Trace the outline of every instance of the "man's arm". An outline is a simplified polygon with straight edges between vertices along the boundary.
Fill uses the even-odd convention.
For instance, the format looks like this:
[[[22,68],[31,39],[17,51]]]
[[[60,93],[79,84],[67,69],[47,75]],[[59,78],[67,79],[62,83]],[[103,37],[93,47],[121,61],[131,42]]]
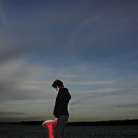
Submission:
[[[58,96],[57,99],[56,105],[55,108],[55,112],[56,110],[55,114],[55,118],[53,120],[57,121],[62,109],[62,107],[63,107],[66,100],[65,96],[66,98],[66,96],[65,92],[61,91],[60,91]]]

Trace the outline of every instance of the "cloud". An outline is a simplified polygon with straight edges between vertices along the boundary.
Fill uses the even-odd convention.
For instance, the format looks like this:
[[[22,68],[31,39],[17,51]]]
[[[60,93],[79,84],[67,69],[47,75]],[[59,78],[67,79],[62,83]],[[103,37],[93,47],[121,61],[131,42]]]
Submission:
[[[0,69],[2,74],[0,76],[0,101],[1,105],[7,105],[7,107],[13,105],[20,105],[20,107],[22,103],[24,105],[28,104],[32,105],[36,103],[39,104],[46,104],[49,99],[51,99],[55,98],[56,92],[54,94],[54,91],[51,86],[52,82],[54,81],[53,76],[51,78],[51,75],[54,69],[39,65],[27,65],[25,61],[23,60],[19,60],[18,58],[18,60],[10,62],[7,63],[1,66]]]
[[[127,108],[137,108],[138,107],[138,103],[122,103],[118,104],[110,105],[110,108],[111,106],[114,110],[116,107],[116,109],[120,108],[120,109],[124,108],[122,109]],[[132,102],[133,102],[133,101],[132,100]]]
[[[87,53],[87,54],[82,55],[84,59],[85,58],[87,57],[93,59],[96,53],[97,57],[99,57],[103,55],[105,56],[109,54],[115,54],[115,55],[120,51],[124,52],[131,49],[137,49],[135,46],[137,45],[132,43],[137,41],[135,37],[136,36],[132,37],[131,32],[133,35],[133,31],[137,28],[136,23],[137,25],[137,19],[136,14],[132,14],[133,10],[132,5],[134,4],[128,6],[131,12],[128,12],[127,4],[127,1],[125,6],[121,1],[118,5],[117,3],[119,2],[110,2],[112,3],[111,5],[109,1],[108,3],[102,5],[102,7],[99,6],[100,4],[97,7],[99,8],[97,13],[96,8],[94,12],[91,11],[91,16],[87,17],[78,23],[77,27],[74,27],[74,31],[72,32],[72,36],[68,42],[67,47],[67,51],[71,53],[74,53],[74,55],[78,53],[80,54]],[[133,46],[130,49],[129,45]]]
[[[0,117],[0,121],[3,122],[15,122],[28,121],[40,121],[43,120],[41,121],[45,120],[44,121],[49,119],[50,117],[48,116],[44,117],[40,116],[35,116],[33,117],[17,117],[19,118],[15,117]]]
[[[136,94],[137,96],[138,87],[133,87],[135,88],[123,88],[121,89],[117,88],[113,89],[113,87],[111,90],[111,88],[99,90],[83,91],[75,92],[75,94],[72,94],[76,97],[78,98],[74,98],[70,104],[73,105],[79,106],[83,105],[84,102],[90,103],[90,101],[98,101],[100,98],[100,102],[102,98],[103,99],[107,101],[111,98],[110,97],[114,99],[115,101],[116,97],[121,97],[123,100],[122,96],[132,95],[130,96],[134,97],[135,97]],[[75,106],[74,108],[76,108]],[[134,93],[134,96],[133,95]]]
[[[115,24],[119,19],[114,18],[115,15],[112,15],[109,11],[113,9],[108,7],[110,4],[106,4],[107,10],[103,9],[101,4],[95,3],[98,7],[98,11],[94,4],[89,1],[87,2],[80,2],[84,4],[82,6],[79,1],[77,4],[78,9],[76,11],[76,6],[66,6],[66,11],[64,8],[60,11],[50,10],[46,12],[46,8],[41,8],[39,12],[35,12],[35,16],[32,16],[32,13],[29,12],[27,15],[21,16],[23,18],[14,18],[10,22],[12,23],[8,26],[8,30],[2,29],[3,43],[4,50],[0,50],[1,51],[0,56],[0,64],[13,60],[17,58],[26,57],[30,60],[38,60],[39,62],[43,62],[47,59],[52,62],[56,62],[54,59],[58,60],[60,58],[62,62],[63,57],[67,57],[71,55],[79,59],[80,57],[84,60],[89,58],[93,58],[93,55],[102,55],[101,52],[103,53],[108,50],[110,54],[113,51],[122,47],[126,49],[126,47],[124,43],[120,45],[117,36],[120,40],[120,35],[118,35],[118,31],[114,36],[111,29],[113,29],[114,25],[112,21],[108,23],[106,18],[115,20]],[[81,26],[80,30],[76,35],[77,27]],[[60,53],[60,49],[62,49],[62,56],[57,53]],[[122,29],[115,28],[116,32],[117,31]],[[93,7],[93,8],[89,7],[89,3]],[[118,17],[119,12],[120,11],[116,11]],[[92,22],[97,22],[94,26]],[[101,23],[100,24],[101,20],[106,21]],[[87,53],[84,57],[83,53]],[[101,19],[101,14],[104,15]],[[128,20],[127,16],[124,18]],[[22,13],[22,10],[18,14]],[[115,11],[116,7],[113,8]],[[122,24],[124,27],[124,22]],[[111,26],[109,29],[109,24]],[[106,17],[104,20],[105,15]]]
[[[102,85],[107,84],[111,84],[115,81],[111,80],[113,81],[90,81],[92,82],[88,81],[83,82],[83,81],[78,82],[76,81],[77,82],[73,82],[69,81],[71,82],[67,81],[67,84],[74,85],[78,85],[76,86],[82,85],[80,86],[85,85],[85,86],[88,85]]]
[[[26,54],[30,52],[27,50],[28,49],[24,47],[24,48],[20,46],[15,47],[13,48],[10,46],[8,46],[9,50],[1,50],[0,55],[0,64],[2,64],[10,61],[15,60],[18,58],[20,58],[28,55]]]
[[[0,116],[13,115],[21,115],[26,113],[14,112],[0,112]]]
[[[87,19],[80,24],[80,26],[87,25],[97,20],[100,16],[101,15],[97,15],[92,17],[91,17]]]

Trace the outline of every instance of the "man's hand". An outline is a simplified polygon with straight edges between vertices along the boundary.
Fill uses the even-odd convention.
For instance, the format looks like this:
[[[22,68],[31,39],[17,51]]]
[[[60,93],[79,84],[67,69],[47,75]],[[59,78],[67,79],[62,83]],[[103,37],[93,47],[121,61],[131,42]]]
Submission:
[[[55,123],[57,122],[58,118],[55,117],[53,120]]]

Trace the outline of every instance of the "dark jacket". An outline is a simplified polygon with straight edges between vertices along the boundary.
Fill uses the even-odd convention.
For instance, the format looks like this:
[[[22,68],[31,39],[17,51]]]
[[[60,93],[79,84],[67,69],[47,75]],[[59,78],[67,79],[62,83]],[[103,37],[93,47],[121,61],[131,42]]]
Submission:
[[[69,101],[71,98],[71,96],[67,88],[60,88],[59,92],[58,93],[56,98],[55,105],[53,113],[53,116],[54,114],[57,119],[60,115],[69,115],[68,109],[68,105]]]

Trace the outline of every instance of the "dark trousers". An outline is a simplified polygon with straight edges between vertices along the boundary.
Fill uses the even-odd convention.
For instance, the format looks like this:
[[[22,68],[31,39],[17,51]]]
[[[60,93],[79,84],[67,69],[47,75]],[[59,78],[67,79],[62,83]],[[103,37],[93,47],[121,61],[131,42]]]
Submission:
[[[64,130],[66,125],[68,121],[69,116],[63,115],[65,116],[59,116],[58,120],[54,128],[54,132],[55,138],[64,138]]]

